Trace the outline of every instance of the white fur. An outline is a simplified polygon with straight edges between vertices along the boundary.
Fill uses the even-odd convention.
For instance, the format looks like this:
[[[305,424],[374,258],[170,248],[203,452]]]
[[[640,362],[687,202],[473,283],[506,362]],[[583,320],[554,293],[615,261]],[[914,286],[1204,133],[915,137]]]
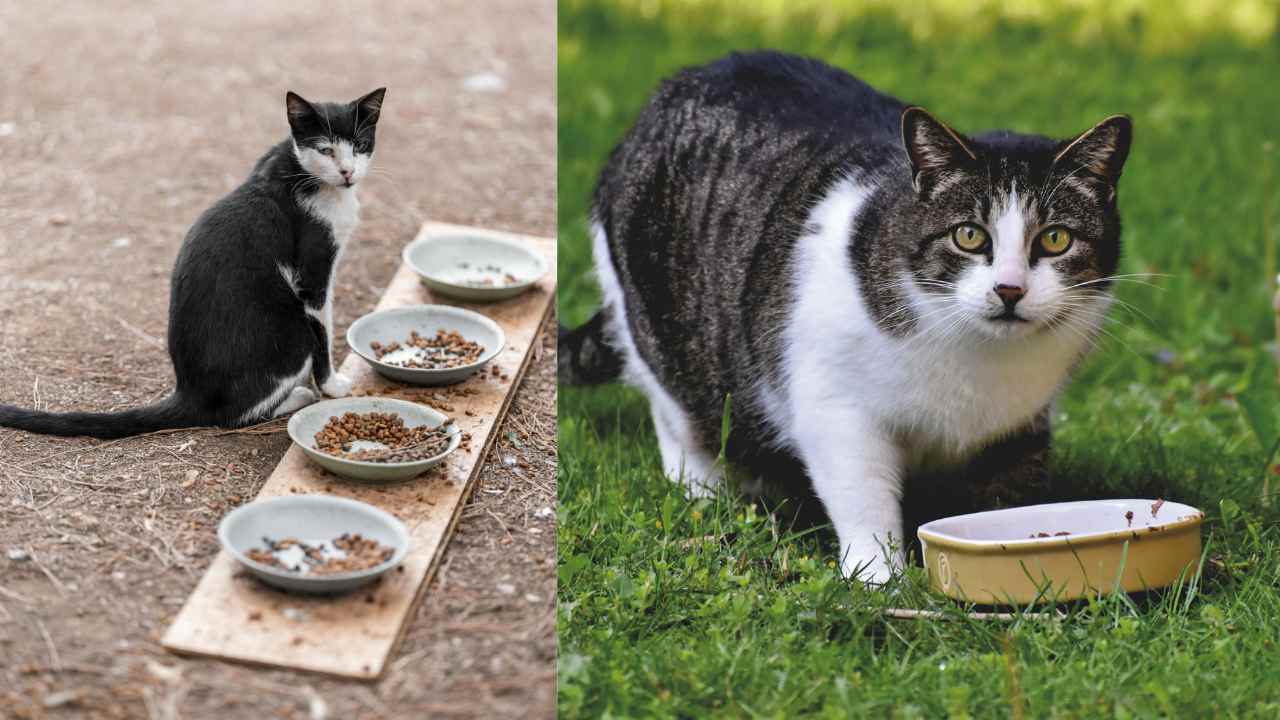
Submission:
[[[297,268],[286,265],[283,263],[277,263],[277,267],[279,272],[289,288],[296,297],[300,295],[300,280]]]
[[[240,424],[249,424],[264,419],[269,415],[276,416],[299,409],[295,406],[281,411],[280,408],[297,402],[299,398],[291,394],[309,382],[312,368],[312,359],[308,356],[299,372],[293,375],[280,378],[275,389],[266,397],[243,414],[240,419]],[[309,403],[302,403],[299,407]],[[313,394],[310,401],[314,400]]]
[[[1016,199],[995,219],[997,261],[991,268],[976,260],[953,306],[941,307],[938,299],[915,288],[908,295],[920,320],[915,332],[902,339],[881,330],[865,308],[847,257],[850,227],[872,190],[848,178],[835,186],[811,214],[808,226],[817,229],[798,241],[793,321],[786,330],[784,411],[773,415],[777,431],[801,457],[839,536],[844,573],[883,583],[901,561],[902,533],[900,503],[902,478],[915,468],[961,464],[991,441],[1025,426],[1049,403],[1090,341],[1081,328],[1033,323],[997,341],[976,329],[991,322],[987,300],[973,297],[980,283],[993,297],[994,274],[1014,265],[1000,265],[1006,254],[1017,257],[1023,219]],[[1033,271],[1028,275],[1027,300],[1054,292],[1036,288],[1045,275]]]
[[[623,376],[625,381],[641,390],[649,399],[665,473],[672,481],[685,486],[693,497],[712,495],[722,479],[722,471],[715,461],[715,457],[699,444],[691,430],[687,413],[662,386],[638,352],[630,331],[625,308],[625,299],[612,262],[605,231],[597,222],[592,224],[594,258],[605,307],[609,309],[613,321],[607,330],[611,346],[621,350],[624,362]]]
[[[293,388],[289,394],[273,412],[272,417],[279,417],[294,412],[315,402],[318,398],[316,394],[311,388],[303,386],[299,386]]]

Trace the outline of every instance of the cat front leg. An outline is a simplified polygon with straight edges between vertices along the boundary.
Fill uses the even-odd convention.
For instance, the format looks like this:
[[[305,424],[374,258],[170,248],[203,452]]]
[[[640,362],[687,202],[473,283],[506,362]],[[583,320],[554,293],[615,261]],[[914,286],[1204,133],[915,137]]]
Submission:
[[[884,584],[903,563],[902,512],[901,508],[902,452],[891,436],[853,410],[813,407],[805,415],[796,432],[801,457],[815,490],[836,530],[840,546],[840,567],[844,575],[872,584]]]
[[[334,398],[346,397],[350,394],[351,384],[349,379],[334,370],[332,355],[332,318],[331,309],[326,302],[325,308],[318,314],[308,309],[308,319],[315,342],[312,349],[313,365],[313,376],[316,384],[325,395]],[[323,319],[327,317],[328,323]]]

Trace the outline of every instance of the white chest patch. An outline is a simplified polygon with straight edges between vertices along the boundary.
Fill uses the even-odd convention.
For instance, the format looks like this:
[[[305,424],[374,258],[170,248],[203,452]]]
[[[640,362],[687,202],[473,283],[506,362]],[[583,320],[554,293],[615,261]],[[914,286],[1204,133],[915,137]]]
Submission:
[[[302,201],[302,205],[312,217],[329,227],[335,245],[342,248],[350,238],[358,224],[360,207],[358,199],[353,188],[327,186]]]
[[[852,179],[838,183],[814,210],[809,224],[818,230],[799,239],[795,284],[797,295],[792,324],[786,329],[785,392],[775,399],[782,411],[771,415],[781,436],[794,448],[804,445],[794,429],[806,415],[857,419],[899,440],[903,462],[908,466],[961,462],[992,440],[1023,426],[1051,401],[1088,344],[1080,332],[1054,329],[1004,344],[960,338],[944,325],[901,339],[880,329],[864,303],[858,279],[850,270],[847,255],[851,226],[872,191]]]

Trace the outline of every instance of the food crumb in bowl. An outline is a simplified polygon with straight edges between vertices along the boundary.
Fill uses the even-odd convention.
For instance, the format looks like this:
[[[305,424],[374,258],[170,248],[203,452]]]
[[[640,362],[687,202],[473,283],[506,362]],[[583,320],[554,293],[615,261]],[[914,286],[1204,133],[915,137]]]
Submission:
[[[1131,511],[1126,511],[1124,516],[1127,522],[1128,526],[1132,526],[1132,521],[1134,517],[1134,513]]]
[[[321,575],[364,570],[375,567],[389,560],[394,554],[394,548],[382,544],[376,540],[364,537],[358,533],[345,533],[329,541],[305,541],[290,537],[277,541],[267,537],[262,538],[265,548],[251,548],[245,554],[250,560],[265,565],[301,574]]]
[[[1164,503],[1165,501],[1162,499],[1158,499],[1151,505],[1151,514],[1154,519],[1157,516],[1158,512]]]
[[[1034,539],[1055,537],[1068,536],[1072,533],[1066,531],[1059,531],[1051,534],[1047,532],[1038,532],[1029,536],[1029,538]]]

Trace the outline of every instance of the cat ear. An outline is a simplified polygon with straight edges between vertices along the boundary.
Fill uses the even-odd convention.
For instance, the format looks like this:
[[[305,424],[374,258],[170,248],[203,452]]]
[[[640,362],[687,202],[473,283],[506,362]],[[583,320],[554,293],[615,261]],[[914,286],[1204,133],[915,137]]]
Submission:
[[[948,174],[964,167],[977,159],[975,153],[971,150],[962,136],[921,108],[913,106],[906,109],[901,116],[902,141],[911,162],[913,185],[918,193],[926,193]]]
[[[1113,186],[1117,183],[1128,154],[1132,137],[1132,119],[1126,115],[1112,115],[1066,144],[1054,159],[1055,166],[1060,163],[1074,173],[1078,169],[1085,170],[1105,180]]]
[[[383,87],[375,90],[357,99],[354,103],[358,113],[358,120],[361,125],[373,125],[377,123],[386,89]]]
[[[292,91],[288,91],[286,95],[286,105],[288,121],[294,134],[300,134],[307,130],[316,118],[317,113],[314,107],[307,101]]]

